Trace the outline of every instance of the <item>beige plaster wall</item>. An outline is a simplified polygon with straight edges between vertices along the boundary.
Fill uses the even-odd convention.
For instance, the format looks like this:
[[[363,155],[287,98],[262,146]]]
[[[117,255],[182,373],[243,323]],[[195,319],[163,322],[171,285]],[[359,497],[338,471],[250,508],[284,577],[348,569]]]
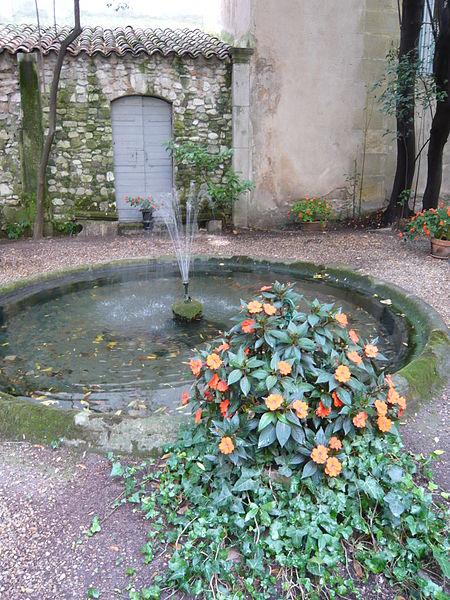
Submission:
[[[392,137],[383,134],[390,125],[377,109],[370,89],[385,68],[385,55],[393,40],[398,38],[397,4],[395,0],[346,0],[318,2],[307,0],[249,0],[249,11],[246,0],[224,0],[222,14],[224,29],[245,41],[245,27],[248,28],[250,42],[255,51],[251,58],[250,110],[251,130],[251,175],[256,184],[249,206],[249,225],[264,226],[286,221],[286,212],[292,201],[306,195],[327,196],[340,212],[351,212],[351,201],[346,176],[353,171],[355,158],[360,173],[364,155],[363,207],[365,211],[382,206],[390,193],[395,165],[395,150]],[[449,189],[447,175],[444,188]]]

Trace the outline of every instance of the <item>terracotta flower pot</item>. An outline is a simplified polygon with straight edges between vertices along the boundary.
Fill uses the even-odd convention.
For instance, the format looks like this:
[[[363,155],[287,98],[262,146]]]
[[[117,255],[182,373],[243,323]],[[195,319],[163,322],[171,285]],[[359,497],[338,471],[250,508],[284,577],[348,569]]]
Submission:
[[[321,221],[313,221],[311,222],[301,222],[300,225],[300,229],[305,232],[315,232],[324,231],[325,227]]]
[[[450,255],[450,240],[443,239],[431,238],[431,255],[436,258],[443,259],[448,259]]]

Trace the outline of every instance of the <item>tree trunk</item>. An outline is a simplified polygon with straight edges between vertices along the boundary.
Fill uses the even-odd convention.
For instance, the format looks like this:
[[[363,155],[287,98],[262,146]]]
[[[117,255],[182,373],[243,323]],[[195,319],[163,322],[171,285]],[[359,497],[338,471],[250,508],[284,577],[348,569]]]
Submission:
[[[417,54],[420,31],[423,17],[424,0],[403,0],[400,30],[399,67],[397,89],[399,96],[396,113],[397,141],[397,163],[393,186],[389,203],[382,220],[385,225],[392,223],[395,219],[400,217],[408,211],[407,198],[401,197],[404,192],[411,189],[415,167],[415,132],[414,117],[415,105],[414,101],[415,93],[415,79],[414,70],[417,59]],[[402,77],[405,65],[409,66],[409,72],[406,77]]]
[[[428,152],[428,162],[427,181],[423,199],[423,209],[437,208],[439,199],[442,177],[443,152],[450,133],[450,7],[448,1],[441,8],[439,16],[439,28],[436,40],[433,68],[438,93],[445,92],[445,97],[437,100],[435,114],[432,122]]]
[[[70,33],[61,43],[54,70],[49,99],[49,117],[48,132],[44,142],[38,174],[36,198],[36,212],[33,235],[34,239],[41,239],[43,235],[44,215],[45,193],[46,173],[51,149],[56,129],[56,118],[57,96],[61,70],[64,58],[68,47],[78,36],[81,32],[80,17],[79,0],[74,0],[74,27]]]

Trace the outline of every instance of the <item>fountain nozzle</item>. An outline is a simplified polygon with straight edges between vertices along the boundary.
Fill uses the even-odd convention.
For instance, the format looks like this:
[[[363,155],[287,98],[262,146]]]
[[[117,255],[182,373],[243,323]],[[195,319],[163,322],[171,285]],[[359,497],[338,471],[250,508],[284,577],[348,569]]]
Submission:
[[[189,295],[189,289],[188,291],[189,283],[188,281],[183,281],[184,291],[184,302],[186,302],[186,303],[191,301],[191,299]]]

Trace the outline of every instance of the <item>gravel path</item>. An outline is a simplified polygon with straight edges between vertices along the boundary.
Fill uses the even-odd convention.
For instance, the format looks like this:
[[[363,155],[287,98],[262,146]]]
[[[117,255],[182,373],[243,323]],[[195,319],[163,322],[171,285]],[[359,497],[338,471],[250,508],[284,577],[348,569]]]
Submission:
[[[102,519],[110,513],[112,500],[120,493],[119,485],[109,478],[109,465],[106,459],[93,454],[81,455],[67,449],[53,450],[32,444],[0,442],[0,598],[7,600],[85,599],[90,585],[101,590],[100,598],[128,597],[127,585],[139,587],[149,582],[156,569],[165,567],[161,564],[145,566],[139,549],[145,542],[148,523],[133,513],[130,505],[123,506],[103,522],[101,532],[90,538],[82,534],[96,514]],[[252,232],[218,236],[200,235],[195,245],[194,254],[227,257],[241,255],[294,259],[349,266],[355,270],[394,283],[419,296],[434,307],[450,325],[450,276],[448,262],[435,260],[428,255],[428,245],[425,240],[406,245],[390,232],[355,231],[308,235],[289,232]],[[55,239],[40,241],[0,242],[0,285],[23,277],[66,267],[123,258],[169,255],[172,247],[164,236],[133,236],[110,239]],[[402,432],[406,448],[427,454],[438,448],[445,451],[435,470],[437,483],[449,491],[450,417],[450,386],[440,396],[409,416]],[[126,568],[136,569],[135,575],[126,575]]]

